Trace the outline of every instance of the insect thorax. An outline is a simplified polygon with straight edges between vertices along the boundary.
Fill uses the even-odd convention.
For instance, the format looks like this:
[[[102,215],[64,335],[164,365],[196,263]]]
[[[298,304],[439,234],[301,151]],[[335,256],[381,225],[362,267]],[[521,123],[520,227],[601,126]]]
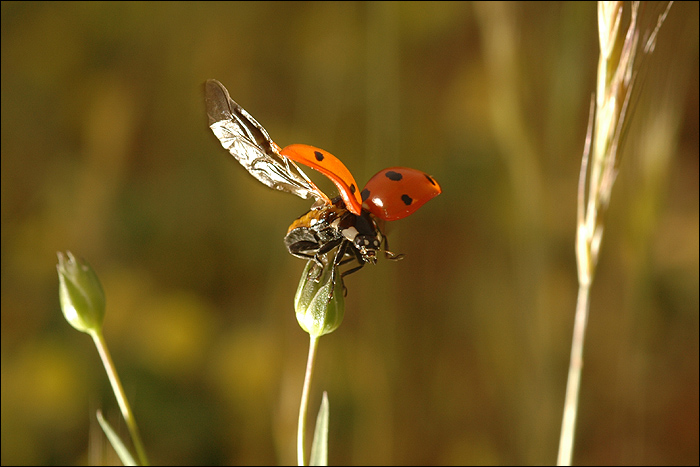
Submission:
[[[380,230],[369,212],[364,212],[359,216],[353,214],[343,207],[341,202],[334,205],[326,206],[319,209],[312,209],[292,223],[285,238],[285,244],[292,255],[304,258],[312,257],[317,254],[323,254],[329,251],[345,242],[349,242],[358,253],[363,262],[376,262],[376,251],[380,249],[383,238]]]

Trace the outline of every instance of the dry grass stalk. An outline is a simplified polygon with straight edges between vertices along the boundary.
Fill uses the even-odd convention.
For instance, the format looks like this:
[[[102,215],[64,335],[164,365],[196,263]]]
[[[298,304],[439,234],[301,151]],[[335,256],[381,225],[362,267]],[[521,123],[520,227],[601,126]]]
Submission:
[[[632,113],[630,104],[642,56],[638,57],[637,53],[648,54],[653,51],[658,32],[673,2],[669,3],[641,48],[639,44],[642,31],[639,22],[640,2],[632,2],[629,25],[625,34],[620,29],[623,13],[623,2],[602,2],[598,3],[598,17],[600,52],[594,110],[592,105],[579,181],[578,198],[576,251],[578,268],[579,288],[569,371],[558,459],[558,465],[571,465],[582,363],[583,346],[589,306],[589,293],[598,259],[604,224],[603,217],[608,207],[612,189],[617,173],[621,144]]]

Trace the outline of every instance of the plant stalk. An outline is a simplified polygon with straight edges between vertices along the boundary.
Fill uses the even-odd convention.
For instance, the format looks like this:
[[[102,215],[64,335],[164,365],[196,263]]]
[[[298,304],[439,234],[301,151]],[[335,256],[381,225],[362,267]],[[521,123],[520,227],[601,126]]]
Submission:
[[[310,334],[310,341],[309,350],[300,406],[298,425],[297,450],[298,466],[305,466],[305,448],[306,418],[307,414],[311,382],[313,374],[313,370],[315,365],[315,357],[318,344],[318,337]]]
[[[149,465],[144,446],[132,411],[127,399],[102,333],[97,331],[94,331],[90,333],[94,341],[104,367],[106,371],[114,393],[129,431],[141,465],[145,466]]]
[[[569,369],[566,390],[563,419],[560,437],[560,442],[557,465],[562,466],[571,465],[576,421],[578,409],[578,402],[583,361],[583,350],[589,310],[590,283],[581,283],[579,287],[576,310]]]

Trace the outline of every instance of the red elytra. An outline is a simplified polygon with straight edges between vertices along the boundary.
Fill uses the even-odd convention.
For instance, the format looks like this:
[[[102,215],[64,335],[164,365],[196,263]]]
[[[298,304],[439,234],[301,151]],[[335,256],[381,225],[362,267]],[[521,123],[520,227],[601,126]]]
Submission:
[[[391,221],[401,219],[410,215],[428,201],[442,192],[440,187],[436,180],[426,173],[415,169],[403,167],[390,167],[382,170],[373,176],[367,183],[362,191],[363,207],[377,217],[386,221]]]
[[[339,159],[325,150],[304,144],[292,144],[281,150],[280,154],[294,161],[308,166],[327,176],[336,186],[348,210],[359,216],[363,207],[379,218],[388,221],[401,219],[411,214],[432,198],[441,193],[441,188],[434,178],[419,170],[403,167],[393,167],[382,170],[372,177],[361,193],[357,189],[357,184],[351,173]]]
[[[356,215],[360,215],[362,208],[362,200],[355,180],[351,173],[339,159],[325,150],[308,145],[302,144],[292,144],[281,150],[280,154],[294,161],[308,166],[318,171],[330,179],[337,187],[340,195],[349,211]]]

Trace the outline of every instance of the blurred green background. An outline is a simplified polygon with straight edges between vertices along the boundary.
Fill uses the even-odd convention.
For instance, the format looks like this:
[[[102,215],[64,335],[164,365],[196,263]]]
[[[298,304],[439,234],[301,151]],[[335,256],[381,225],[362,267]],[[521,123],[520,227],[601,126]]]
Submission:
[[[407,255],[401,263],[382,261],[347,278],[346,320],[336,332],[321,339],[311,402],[314,414],[324,389],[330,396],[330,462],[336,464],[554,464],[556,457],[577,288],[574,248],[577,183],[598,54],[596,3],[106,3],[2,2],[2,464],[94,464],[116,462],[94,418],[100,408],[123,435],[126,431],[91,339],[73,330],[62,317],[57,297],[56,252],[70,250],[93,264],[107,293],[106,336],[153,463],[198,464],[295,464],[296,420],[309,338],[297,325],[291,303],[305,262],[288,255],[282,240],[290,223],[309,208],[309,202],[261,186],[226,153],[207,126],[201,84],[210,77],[220,80],[238,102],[263,124],[278,144],[305,143],[324,148],[342,159],[361,185],[384,166],[401,165],[423,169],[440,181],[444,193],[412,216],[390,225],[391,250]],[[613,194],[591,303],[574,462],[580,464],[698,464],[698,2],[674,4],[652,56]]]

